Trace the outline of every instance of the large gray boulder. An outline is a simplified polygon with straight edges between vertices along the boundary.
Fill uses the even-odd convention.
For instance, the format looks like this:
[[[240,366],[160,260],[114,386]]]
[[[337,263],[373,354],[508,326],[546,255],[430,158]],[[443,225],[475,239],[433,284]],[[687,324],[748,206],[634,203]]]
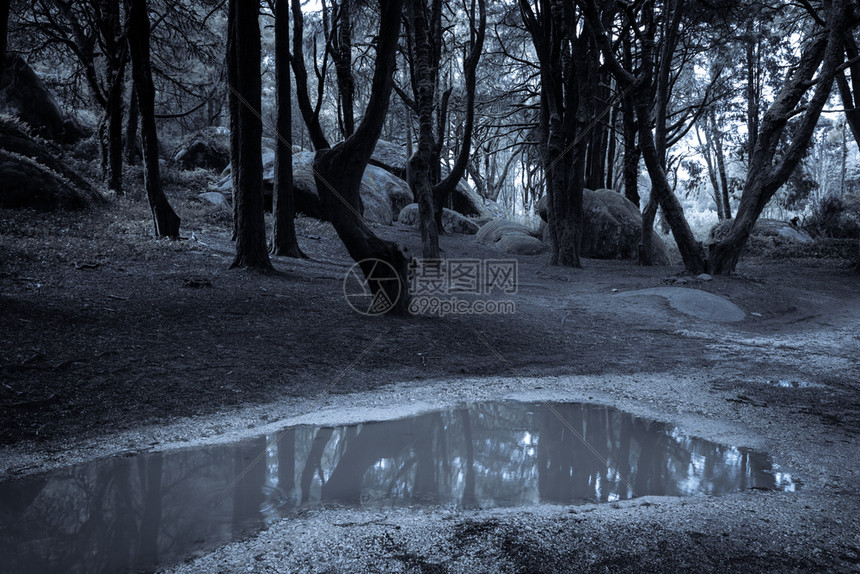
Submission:
[[[458,184],[452,195],[451,200],[452,209],[457,212],[468,217],[475,217],[481,219],[492,219],[499,218],[504,216],[504,210],[496,202],[481,197],[472,187],[467,181],[461,180]]]
[[[380,139],[378,140],[373,153],[369,161],[370,165],[381,168],[395,176],[401,179],[406,179],[406,168],[408,160],[405,146]]]
[[[212,127],[203,130],[184,139],[173,154],[173,159],[184,169],[194,169],[199,168],[221,172],[230,164],[229,131],[222,127]]]
[[[546,244],[536,238],[529,235],[513,234],[508,234],[503,236],[496,242],[496,246],[507,253],[522,255],[536,255],[545,252],[547,248]]]
[[[413,201],[411,191],[405,182],[380,168],[368,165],[363,176],[360,192],[364,209],[364,217],[367,221],[389,225],[394,221],[394,217],[404,206]],[[293,155],[293,181],[296,212],[322,220],[328,220],[318,194],[313,168],[314,152],[301,151]],[[272,196],[274,177],[274,151],[264,149],[263,158],[263,182],[264,194],[268,199]],[[230,195],[232,190],[232,178],[227,168],[222,178],[213,187],[226,195]]]
[[[29,126],[37,136],[64,143],[73,143],[86,135],[86,130],[74,119],[65,117],[54,94],[39,77],[23,58],[16,54],[6,54],[5,67],[0,85],[0,113],[9,114],[18,118]]]
[[[535,236],[535,232],[527,226],[503,219],[496,219],[482,226],[476,235],[477,240],[488,243],[492,243],[500,249],[508,253],[523,255],[534,255],[547,251],[547,246]]]
[[[482,226],[475,236],[480,241],[491,243],[499,241],[502,236],[510,234],[534,236],[535,232],[527,226],[504,219],[496,219]]]
[[[104,199],[89,186],[80,187],[59,173],[32,158],[0,148],[0,181],[4,182],[0,188],[0,208],[26,208],[42,211],[82,209],[95,204],[103,203]]]
[[[475,234],[480,230],[478,224],[462,215],[447,208],[443,208],[442,222],[444,230],[448,233]],[[419,209],[417,203],[413,203],[404,207],[399,214],[397,220],[405,225],[416,226],[419,222]]]
[[[770,219],[759,219],[753,228],[751,236],[757,238],[764,238],[769,237],[781,242],[790,243],[806,244],[814,241],[812,237],[805,231],[793,225],[789,222]],[[726,237],[731,227],[733,220],[723,220],[714,226],[709,233],[709,242],[711,243],[719,241]]]
[[[583,228],[581,254],[584,258],[607,259],[638,259],[639,244],[641,240],[642,220],[638,207],[621,194],[609,189],[590,190],[586,188],[583,192]],[[656,233],[652,231],[652,261],[658,265],[669,265],[668,252],[662,240]],[[537,212],[544,221],[548,220],[548,199],[545,195],[535,206]]]

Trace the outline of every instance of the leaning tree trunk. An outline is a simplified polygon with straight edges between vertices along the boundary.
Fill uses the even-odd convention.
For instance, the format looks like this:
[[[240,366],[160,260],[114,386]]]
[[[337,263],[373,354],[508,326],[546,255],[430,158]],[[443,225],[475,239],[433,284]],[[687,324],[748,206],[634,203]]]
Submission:
[[[146,0],[127,0],[128,12],[128,26],[127,35],[132,64],[133,78],[138,97],[141,120],[141,134],[143,145],[144,170],[145,185],[150,206],[153,216],[156,236],[179,237],[180,219],[172,209],[163,191],[159,169],[158,145],[155,116],[155,94],[150,65],[150,45],[149,36],[150,24],[147,12]]]
[[[358,263],[366,277],[375,300],[387,302],[387,311],[402,313],[408,311],[409,299],[409,259],[397,244],[380,239],[365,222],[361,215],[359,190],[363,174],[381,132],[385,118],[392,88],[395,58],[399,35],[402,4],[401,0],[380,0],[381,11],[375,68],[370,92],[371,96],[363,119],[352,135],[333,148],[318,150],[314,162],[315,178],[318,192],[324,208],[351,257]]]
[[[273,235],[272,254],[301,258],[304,254],[299,247],[296,235],[292,161],[292,115],[289,64],[289,9],[288,0],[276,0],[274,5],[275,15],[275,62],[276,104],[277,116],[276,120],[277,138],[274,172],[273,203]]]
[[[843,60],[845,23],[847,19],[845,0],[833,0],[827,12],[827,34],[811,38],[802,54],[796,71],[786,83],[762,118],[743,193],[733,224],[726,237],[709,247],[709,260],[711,273],[728,275],[734,271],[744,247],[758,218],[771,198],[787,180],[800,161],[812,136],[820,114],[830,95],[834,78]],[[774,165],[779,142],[789,120],[796,116],[795,109],[812,84],[817,88],[809,100],[789,145]],[[811,81],[820,65],[821,69],[815,82]]]
[[[232,32],[227,41],[228,63],[237,67],[229,77],[237,83],[229,85],[237,100],[235,107],[236,119],[230,123],[237,133],[231,135],[238,144],[238,157],[231,158],[237,184],[234,194],[235,199],[236,255],[231,266],[271,270],[265,234],[264,199],[262,185],[262,163],[261,140],[262,136],[260,63],[261,59],[261,43],[259,23],[259,7],[257,3],[244,0],[229,0],[234,5],[228,10],[234,17],[234,23],[229,27]]]
[[[640,146],[652,183],[651,193],[662,210],[670,226],[687,271],[694,274],[699,274],[706,271],[706,264],[703,250],[697,241],[684,215],[683,208],[673,191],[660,161],[651,130],[647,120],[648,116],[648,102],[640,100],[638,104],[637,114],[639,121],[639,136]],[[645,222],[643,217],[643,240],[645,240]],[[650,223],[653,225],[653,216]]]

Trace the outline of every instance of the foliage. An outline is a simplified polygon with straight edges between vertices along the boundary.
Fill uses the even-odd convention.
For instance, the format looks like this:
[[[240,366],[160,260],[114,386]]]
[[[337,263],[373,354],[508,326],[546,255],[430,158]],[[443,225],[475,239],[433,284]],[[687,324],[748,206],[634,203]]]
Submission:
[[[860,237],[860,193],[855,193],[843,195],[829,195],[812,205],[811,214],[804,220],[804,228],[812,234],[817,236],[841,239],[850,239]]]

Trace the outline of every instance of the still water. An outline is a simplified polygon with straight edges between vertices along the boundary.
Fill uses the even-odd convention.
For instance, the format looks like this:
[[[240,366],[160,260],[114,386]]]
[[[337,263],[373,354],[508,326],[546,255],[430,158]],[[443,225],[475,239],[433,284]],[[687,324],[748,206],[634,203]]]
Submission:
[[[766,454],[686,436],[671,426],[598,405],[483,402],[402,419],[337,427],[300,426],[239,443],[106,459],[31,478],[0,484],[0,572],[124,572],[145,570],[236,539],[303,508],[324,505],[348,505],[369,508],[433,505],[467,508],[527,505],[540,503],[575,504],[616,501],[646,495],[715,495],[755,488],[793,491],[791,476],[777,471]]]

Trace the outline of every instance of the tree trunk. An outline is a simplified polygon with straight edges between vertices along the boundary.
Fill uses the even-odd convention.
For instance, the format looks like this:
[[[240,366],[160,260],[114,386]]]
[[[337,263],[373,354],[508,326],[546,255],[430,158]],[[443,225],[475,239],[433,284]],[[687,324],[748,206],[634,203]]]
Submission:
[[[705,160],[710,182],[712,186],[713,192],[712,196],[715,202],[717,210],[718,220],[722,221],[726,219],[718,175],[714,163],[712,150],[711,133],[711,125],[707,119],[704,131],[705,139],[703,142],[700,130],[696,126],[696,134],[699,145],[700,152]]]
[[[629,91],[622,95],[622,117],[624,141],[623,176],[625,193],[625,197],[636,205],[637,209],[641,209],[640,203],[641,199],[638,192],[638,184],[639,164],[641,153],[636,140],[637,134],[637,124],[635,116],[635,108],[633,96]],[[632,68],[632,57],[629,37],[625,36],[623,47],[625,64],[628,68]]]
[[[180,219],[173,210],[164,194],[160,179],[157,134],[155,116],[155,91],[152,79],[150,63],[149,21],[146,0],[126,0],[128,13],[128,27],[127,34],[135,87],[138,97],[142,123],[141,130],[145,170],[144,175],[147,194],[154,221],[156,236],[179,237]]]
[[[752,229],[766,205],[780,187],[785,183],[800,161],[812,136],[820,114],[830,95],[834,78],[843,59],[845,24],[848,20],[844,0],[834,0],[827,11],[827,35],[812,35],[802,53],[796,71],[785,83],[762,119],[743,192],[736,216],[727,236],[710,247],[709,256],[711,273],[728,275],[733,272]],[[806,105],[804,113],[794,131],[791,143],[780,155],[776,164],[778,145],[789,119],[796,118],[795,109],[811,85],[815,85],[815,92]],[[811,81],[820,65],[821,69],[815,82]]]
[[[260,74],[261,46],[259,23],[259,7],[257,3],[243,0],[229,0],[234,5],[230,11],[234,17],[232,32],[227,41],[228,59],[237,68],[230,78],[238,82],[228,87],[236,96],[236,120],[230,124],[237,132],[234,136],[238,144],[238,157],[231,158],[238,185],[234,192],[236,220],[236,255],[231,266],[267,270],[272,268],[268,253],[265,234],[264,201],[262,186],[262,154],[261,150],[262,122],[260,114],[261,102],[261,78]]]
[[[233,87],[238,85],[238,64],[235,59],[236,55],[235,49],[231,49],[231,40],[235,35],[236,18],[235,13],[236,4],[231,1],[228,5],[228,13],[227,36],[228,47],[226,57],[226,65],[228,106],[230,135],[231,181],[231,201],[233,216],[233,227],[231,241],[237,240],[238,219],[238,191],[239,185],[237,164],[239,160],[240,154],[238,119],[239,109],[239,99],[236,91]]]
[[[642,212],[642,226],[638,257],[639,265],[645,266],[649,266],[653,265],[653,244],[652,240],[653,234],[653,225],[657,212],[658,204],[655,196],[653,190],[648,202]]]
[[[718,200],[722,205],[722,210],[725,219],[732,219],[731,207],[729,201],[729,195],[728,180],[725,163],[724,153],[722,143],[722,135],[718,130],[716,125],[714,125],[714,142],[715,146],[714,148],[720,184],[720,192]]]
[[[333,58],[335,65],[339,98],[339,102],[341,106],[341,123],[343,138],[349,137],[355,130],[354,109],[355,88],[352,70],[352,31],[351,4],[350,0],[341,0],[338,15],[338,21],[336,27],[333,22],[334,50]]]
[[[118,195],[122,195],[123,149],[122,97],[123,93],[125,64],[123,62],[118,68],[109,70],[108,73],[111,78],[108,96],[108,107],[105,112],[102,127],[100,131],[102,135],[102,144],[106,151],[107,161],[106,168],[106,177],[109,190],[113,191]]]
[[[99,3],[101,18],[97,24],[103,41],[103,51],[106,82],[106,100],[101,124],[99,129],[100,141],[102,148],[102,169],[109,190],[122,195],[123,150],[122,133],[123,94],[127,49],[121,40],[122,31],[119,0],[104,0]]]
[[[442,209],[465,174],[469,158],[474,127],[474,116],[476,85],[476,73],[483,46],[486,26],[486,11],[485,0],[477,0],[478,14],[478,24],[475,28],[474,23],[475,0],[472,0],[470,15],[470,29],[474,29],[474,36],[471,40],[469,55],[465,58],[464,67],[466,98],[466,116],[459,150],[455,163],[446,177],[433,186],[433,193],[435,204],[437,225],[441,227]],[[447,98],[443,98],[443,106],[447,107]],[[437,160],[435,166],[440,167]]]
[[[648,102],[640,98],[637,104],[637,114],[639,121],[639,136],[640,146],[652,183],[651,193],[661,208],[669,224],[685,265],[686,270],[693,274],[699,274],[706,271],[706,264],[703,251],[696,239],[684,215],[683,208],[674,193],[669,183],[658,154],[650,127],[647,122],[648,114]],[[643,239],[646,231],[645,223],[643,219]]]
[[[292,164],[292,116],[289,59],[289,11],[288,0],[276,0],[274,5],[275,17],[275,62],[277,143],[275,157],[273,199],[273,237],[272,254],[301,258],[304,254],[299,247],[296,235]]]
[[[293,35],[292,39],[293,49],[291,61],[296,81],[296,92],[297,102],[313,146],[317,150],[329,148],[330,144],[325,136],[319,121],[319,107],[315,108],[311,105],[307,84],[307,70],[305,65],[303,40],[304,30],[304,23],[300,0],[292,0],[291,7],[293,18]],[[318,94],[318,100],[320,103],[322,94]],[[323,88],[320,84],[318,88]]]
[[[397,245],[379,238],[361,217],[359,192],[362,176],[381,132],[388,106],[393,83],[392,77],[399,35],[402,4],[401,0],[380,0],[381,15],[377,46],[377,54],[369,101],[363,119],[352,136],[330,149],[318,150],[314,162],[315,178],[320,199],[338,234],[351,256],[360,265],[375,299],[385,307],[379,311],[400,313],[407,312],[409,303],[409,258]]]
[[[433,96],[435,88],[431,69],[428,24],[423,0],[406,0],[406,12],[413,51],[411,55],[413,90],[419,124],[417,149],[409,159],[409,183],[419,208],[419,218],[422,242],[422,255],[425,260],[435,260],[440,258],[439,241],[438,237],[439,231],[435,215],[435,209],[442,210],[441,206],[434,206],[434,199],[430,179],[430,165],[433,154],[434,139],[433,130]]]
[[[125,142],[125,149],[126,163],[129,165],[136,165],[140,152],[137,137],[139,121],[139,109],[137,96],[133,85],[129,97]]]
[[[11,0],[0,0],[0,81],[2,81],[5,66],[8,29],[8,22]]]

